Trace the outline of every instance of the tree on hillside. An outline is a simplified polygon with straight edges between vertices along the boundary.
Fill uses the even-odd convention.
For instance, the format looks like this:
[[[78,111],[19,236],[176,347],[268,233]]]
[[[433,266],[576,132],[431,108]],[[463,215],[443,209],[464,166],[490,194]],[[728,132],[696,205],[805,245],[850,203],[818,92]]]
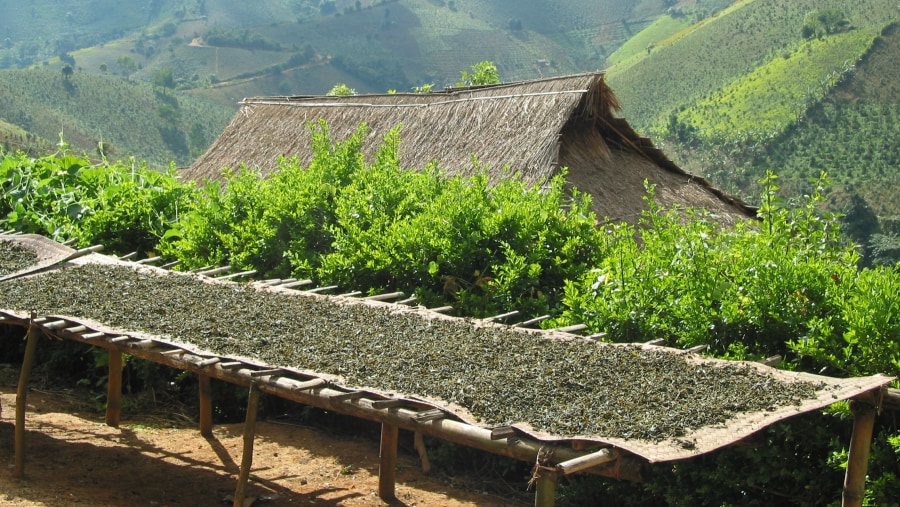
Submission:
[[[69,79],[72,75],[74,72],[74,70],[72,66],[68,64],[66,64],[66,65],[62,67],[61,72],[64,78],[64,79],[69,80]]]
[[[845,13],[837,9],[825,9],[808,12],[805,17],[802,32],[803,38],[819,37],[835,33],[848,27],[850,23]]]
[[[154,85],[158,86],[165,89],[174,89],[175,87],[174,72],[172,68],[167,68],[165,69],[160,69],[155,73],[152,81]]]
[[[501,82],[496,65],[490,61],[482,61],[471,66],[471,72],[461,71],[461,80],[454,85],[458,87],[477,86],[496,84],[502,83]]]
[[[116,61],[117,65],[125,78],[129,77],[132,74],[137,71],[137,65],[133,58],[129,56],[125,55],[120,57]]]

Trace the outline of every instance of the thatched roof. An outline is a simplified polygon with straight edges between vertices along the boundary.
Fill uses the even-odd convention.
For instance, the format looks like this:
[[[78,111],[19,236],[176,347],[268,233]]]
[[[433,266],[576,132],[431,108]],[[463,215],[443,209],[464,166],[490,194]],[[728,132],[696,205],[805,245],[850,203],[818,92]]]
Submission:
[[[714,188],[703,179],[686,174],[614,112],[620,107],[600,72],[489,86],[455,89],[425,94],[394,94],[339,97],[265,97],[244,99],[236,117],[215,143],[184,173],[187,178],[199,181],[221,179],[222,169],[244,164],[265,174],[277,168],[279,158],[297,156],[306,165],[312,157],[309,123],[325,118],[334,141],[341,141],[355,133],[360,123],[368,124],[367,150],[374,153],[386,132],[402,123],[400,156],[403,166],[419,170],[434,160],[445,173],[469,175],[478,170],[472,165],[472,155],[489,168],[494,179],[502,177],[507,166],[532,185],[556,174],[561,167],[569,167],[569,181],[579,189],[594,196],[594,208],[600,217],[634,221],[643,207],[643,179],[656,184],[659,203],[704,208],[720,215],[724,223],[755,214],[753,209]]]

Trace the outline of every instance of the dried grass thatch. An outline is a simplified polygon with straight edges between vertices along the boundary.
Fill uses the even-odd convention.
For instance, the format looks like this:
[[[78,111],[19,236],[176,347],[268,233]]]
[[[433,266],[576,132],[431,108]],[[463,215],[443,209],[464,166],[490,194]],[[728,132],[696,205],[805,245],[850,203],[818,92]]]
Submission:
[[[220,178],[224,167],[234,167],[242,163],[266,174],[277,168],[279,158],[296,156],[306,165],[312,157],[309,123],[326,119],[333,140],[342,141],[354,133],[362,122],[369,126],[366,150],[375,151],[388,130],[402,124],[400,158],[404,166],[419,170],[434,160],[448,174],[470,175],[479,169],[472,164],[473,156],[488,167],[494,181],[505,176],[507,167],[532,185],[557,174],[561,167],[569,167],[569,182],[594,197],[594,209],[599,216],[633,221],[643,207],[643,180],[656,185],[660,202],[708,209],[729,223],[736,219],[755,215],[753,209],[712,187],[705,180],[687,174],[666,158],[649,140],[638,135],[624,120],[613,115],[620,107],[600,72],[491,86],[447,90],[428,94],[403,94],[338,97],[276,97],[244,99],[239,113],[218,140],[185,172],[185,177],[198,181]]]

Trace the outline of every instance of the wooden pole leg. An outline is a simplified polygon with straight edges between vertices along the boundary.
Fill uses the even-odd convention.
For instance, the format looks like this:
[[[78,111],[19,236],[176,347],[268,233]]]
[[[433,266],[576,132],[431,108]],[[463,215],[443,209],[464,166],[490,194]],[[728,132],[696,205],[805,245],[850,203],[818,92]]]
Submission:
[[[557,473],[553,470],[544,468],[539,470],[537,478],[535,482],[536,491],[535,498],[535,507],[554,507],[555,503],[555,493],[557,481]]]
[[[256,420],[258,411],[259,391],[257,384],[253,382],[250,387],[245,425],[244,429],[242,459],[238,482],[234,496],[233,507],[244,507],[244,499],[246,495],[247,485],[252,464]]]
[[[876,415],[874,395],[869,393],[870,395],[851,400],[850,404],[854,417],[853,429],[850,444],[842,498],[842,507],[862,507],[865,495],[865,485],[873,432]]]
[[[212,410],[211,379],[209,376],[200,374],[198,378],[199,382],[199,423],[201,436],[208,438],[212,438]]]
[[[27,392],[30,375],[33,365],[40,332],[37,327],[30,326],[26,336],[26,348],[17,388],[15,429],[14,440],[15,453],[14,462],[14,477],[19,478],[24,478],[25,452],[25,420],[27,401]]]
[[[395,490],[396,476],[396,467],[398,452],[399,427],[385,423],[383,422],[381,432],[379,474],[379,481],[378,496],[385,501],[390,501],[396,498]]]
[[[122,351],[108,350],[108,388],[105,421],[108,426],[114,427],[118,427],[120,422],[122,389],[122,377],[124,364]]]

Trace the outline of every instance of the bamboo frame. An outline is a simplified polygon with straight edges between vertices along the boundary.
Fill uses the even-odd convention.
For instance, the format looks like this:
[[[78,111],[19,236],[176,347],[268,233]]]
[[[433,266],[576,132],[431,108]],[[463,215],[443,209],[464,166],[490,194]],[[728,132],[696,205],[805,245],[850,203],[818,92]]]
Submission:
[[[37,342],[41,334],[38,328],[32,324],[29,328],[26,335],[26,348],[17,388],[15,433],[14,437],[15,445],[14,470],[14,478],[24,478],[25,456],[25,419],[27,403],[27,394],[28,384],[36,352]]]
[[[551,469],[541,467],[536,473],[537,475],[535,482],[536,490],[534,507],[554,507],[555,503],[555,493],[558,473]]]
[[[395,492],[396,474],[396,468],[398,452],[399,434],[399,428],[393,424],[383,423],[381,429],[381,433],[379,459],[379,476],[378,497],[385,501],[390,501],[396,498]]]
[[[211,389],[211,378],[203,374],[198,374],[199,394],[199,424],[200,434],[206,438],[212,438],[212,410],[213,412]]]
[[[122,389],[123,361],[123,352],[110,349],[108,352],[108,370],[107,403],[105,417],[105,423],[109,426],[114,427],[118,427],[120,422]]]
[[[258,410],[260,392],[257,384],[255,382],[250,384],[250,389],[243,438],[243,443],[242,458],[238,480],[234,497],[233,507],[243,507],[246,495],[247,485],[252,464],[256,422]]]
[[[265,392],[290,400],[381,423],[382,433],[380,460],[379,495],[387,501],[395,496],[397,445],[400,428],[413,431],[418,440],[427,435],[477,449],[527,461],[546,456],[534,478],[537,489],[535,503],[540,507],[552,506],[558,477],[580,471],[617,479],[640,481],[642,459],[611,449],[594,449],[589,451],[573,442],[565,444],[543,442],[504,427],[490,429],[472,425],[441,414],[437,409],[426,410],[414,402],[389,398],[363,391],[347,391],[331,385],[323,379],[283,369],[185,350],[158,340],[150,340],[152,347],[136,347],[134,341],[116,341],[115,335],[93,332],[74,321],[14,317],[3,314],[3,320],[14,325],[28,326],[26,356],[20,376],[16,426],[16,474],[23,474],[25,393],[38,337],[43,332],[53,331],[50,335],[109,349],[111,370],[118,370],[115,357],[125,353],[199,375],[201,395],[201,433],[211,434],[211,399],[209,387],[212,378],[251,388],[244,438],[244,451],[238,487],[245,496],[252,459],[256,414],[260,392]],[[844,492],[845,506],[861,505],[875,413],[877,389],[857,395],[853,402],[855,420]],[[231,368],[221,368],[222,361],[236,364]],[[110,388],[117,383],[111,378]]]
[[[853,427],[848,456],[848,460],[842,496],[842,507],[862,507],[865,495],[865,485],[876,412],[874,394],[870,392],[854,399],[850,403],[854,418]]]

